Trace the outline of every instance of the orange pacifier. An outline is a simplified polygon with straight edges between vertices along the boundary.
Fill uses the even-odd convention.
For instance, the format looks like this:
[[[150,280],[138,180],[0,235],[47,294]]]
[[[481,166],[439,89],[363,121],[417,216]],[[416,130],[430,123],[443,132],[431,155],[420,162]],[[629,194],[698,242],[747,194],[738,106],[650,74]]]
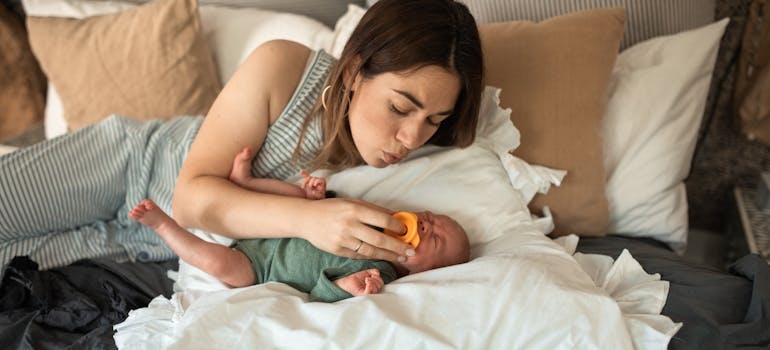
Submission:
[[[397,232],[386,229],[383,232],[387,234],[411,245],[415,248],[420,244],[420,238],[418,232],[418,217],[416,214],[409,212],[395,212],[392,216],[402,222],[407,228],[406,233]]]

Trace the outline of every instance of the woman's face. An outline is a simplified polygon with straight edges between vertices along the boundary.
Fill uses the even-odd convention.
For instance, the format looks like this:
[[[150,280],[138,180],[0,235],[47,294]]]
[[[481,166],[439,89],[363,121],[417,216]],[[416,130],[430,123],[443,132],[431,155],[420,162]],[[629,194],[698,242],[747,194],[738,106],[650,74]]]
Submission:
[[[352,137],[356,147],[364,161],[369,165],[379,168],[400,162],[412,151],[425,144],[438,129],[440,123],[451,115],[460,91],[460,81],[458,75],[438,66],[428,66],[406,72],[380,74],[371,79],[365,79],[359,74],[355,77],[352,88],[353,92],[349,110],[349,121]]]

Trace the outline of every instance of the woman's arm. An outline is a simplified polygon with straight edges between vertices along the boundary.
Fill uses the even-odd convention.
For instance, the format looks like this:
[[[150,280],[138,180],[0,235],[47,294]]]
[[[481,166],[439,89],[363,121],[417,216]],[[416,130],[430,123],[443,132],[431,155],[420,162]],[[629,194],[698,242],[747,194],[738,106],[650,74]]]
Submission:
[[[273,41],[261,45],[250,55],[226,85],[213,104],[202,125],[181,168],[175,189],[173,203],[173,217],[184,227],[192,227],[218,233],[231,238],[286,237],[300,237],[306,239],[319,248],[334,254],[351,257],[365,257],[395,261],[409,249],[408,245],[367,226],[371,225],[399,230],[402,225],[388,214],[388,210],[360,201],[341,199],[318,201],[254,192],[240,187],[228,180],[233,158],[246,146],[258,153],[269,127],[282,111],[299,83],[310,53],[309,49],[299,44],[286,41]],[[353,251],[362,241],[366,243],[357,251]]]
[[[251,193],[228,181],[232,160],[245,146],[257,151],[261,148],[269,126],[278,116],[298,84],[310,51],[304,46],[282,41],[267,42],[253,51],[230,79],[212,105],[191,147],[178,177],[173,200],[173,211],[175,219],[184,227],[195,227],[235,238],[246,238],[253,229],[246,229],[252,220],[238,219],[237,208],[253,208],[258,202],[271,200],[257,193]],[[289,234],[275,228],[274,235]]]

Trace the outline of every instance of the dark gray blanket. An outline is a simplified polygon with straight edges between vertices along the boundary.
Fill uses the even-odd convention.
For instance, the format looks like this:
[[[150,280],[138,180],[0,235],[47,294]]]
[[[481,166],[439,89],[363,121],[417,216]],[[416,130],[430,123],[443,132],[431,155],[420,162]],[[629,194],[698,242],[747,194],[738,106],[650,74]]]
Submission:
[[[616,258],[625,247],[634,256],[648,273],[659,273],[662,279],[670,282],[670,289],[667,301],[662,312],[676,322],[682,322],[683,326],[673,338],[669,345],[669,349],[770,349],[770,266],[757,254],[747,255],[737,261],[725,272],[678,255],[669,250],[663,245],[652,240],[638,239],[611,236],[599,238],[581,238],[577,250],[584,253],[601,254]]]

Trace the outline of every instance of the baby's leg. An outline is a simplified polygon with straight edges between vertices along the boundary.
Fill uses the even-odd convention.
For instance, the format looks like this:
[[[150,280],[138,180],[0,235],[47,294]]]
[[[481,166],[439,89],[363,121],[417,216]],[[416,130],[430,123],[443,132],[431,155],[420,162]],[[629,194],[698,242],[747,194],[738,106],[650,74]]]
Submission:
[[[237,154],[234,159],[232,169],[229,177],[230,181],[243,187],[249,187],[245,184],[247,184],[252,177],[251,172],[251,161],[253,157],[252,151],[250,147],[245,147],[242,151]]]
[[[153,229],[169,246],[180,258],[225,283],[234,287],[248,286],[254,284],[255,274],[248,258],[240,252],[218,244],[205,241],[180,226],[151,200],[145,199],[128,213],[131,218]]]

